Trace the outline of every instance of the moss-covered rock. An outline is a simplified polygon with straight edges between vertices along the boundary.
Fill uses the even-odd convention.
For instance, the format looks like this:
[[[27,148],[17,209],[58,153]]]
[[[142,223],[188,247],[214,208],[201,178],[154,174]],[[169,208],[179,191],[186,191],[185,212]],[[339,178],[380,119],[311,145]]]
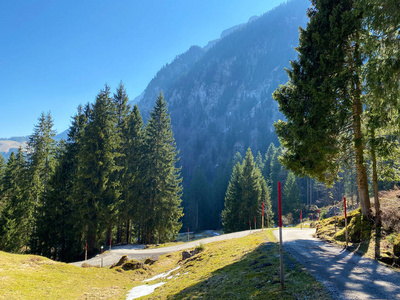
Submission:
[[[121,266],[127,262],[129,261],[129,259],[127,255],[123,255],[119,261],[111,266],[110,268],[112,269],[113,268]]]
[[[394,255],[397,255],[395,256],[400,257],[400,233],[396,238],[393,244],[393,251]]]
[[[374,225],[373,222],[363,217],[362,212],[361,214],[361,209],[358,209],[356,213],[352,216],[351,220],[348,226],[349,238],[350,242],[360,242],[364,240],[370,239],[371,233],[372,230]]]
[[[140,262],[136,260],[132,259],[132,260],[126,262],[122,265],[122,269],[126,271],[129,270],[134,270],[143,268],[144,265],[143,262]]]

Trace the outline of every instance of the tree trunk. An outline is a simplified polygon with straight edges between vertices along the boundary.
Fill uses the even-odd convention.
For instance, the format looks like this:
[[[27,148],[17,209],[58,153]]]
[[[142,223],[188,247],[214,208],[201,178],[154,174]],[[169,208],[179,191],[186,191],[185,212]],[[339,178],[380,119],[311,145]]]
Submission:
[[[126,225],[126,243],[129,244],[130,240],[130,221],[128,216]]]
[[[353,98],[353,119],[354,139],[354,143],[356,164],[357,178],[358,190],[360,201],[361,208],[363,216],[370,217],[370,201],[368,187],[368,183],[366,167],[365,167],[363,154],[364,150],[364,143],[361,130],[361,116],[363,109],[360,97],[361,93],[358,82],[355,86],[355,92]]]
[[[375,139],[375,130],[371,128],[371,137],[372,141],[371,146],[371,155],[373,171],[373,181],[374,201],[374,205],[376,213],[376,216],[375,223],[378,228],[381,225],[380,220],[380,203],[378,193],[378,186],[377,173],[376,158]]]

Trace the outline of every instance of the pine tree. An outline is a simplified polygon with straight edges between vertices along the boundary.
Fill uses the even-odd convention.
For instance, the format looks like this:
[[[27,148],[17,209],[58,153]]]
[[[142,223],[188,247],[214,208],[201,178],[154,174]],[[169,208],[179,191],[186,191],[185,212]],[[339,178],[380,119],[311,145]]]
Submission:
[[[12,152],[7,164],[3,180],[3,194],[6,199],[5,204],[0,219],[0,249],[6,251],[18,253],[25,252],[30,241],[34,223],[33,214],[33,205],[32,198],[28,195],[29,189],[26,162],[23,151],[20,147],[16,156]]]
[[[265,206],[270,217],[273,217],[270,213],[270,204],[269,191],[265,181],[261,174],[261,172],[255,165],[254,158],[249,147],[242,164],[238,163],[235,165],[226,194],[225,201],[225,208],[222,213],[224,230],[226,232],[231,232],[248,229],[249,221],[261,215],[261,202],[265,201]]]
[[[116,173],[117,179],[120,183],[120,193],[121,193],[118,210],[119,210],[118,218],[117,243],[122,242],[123,229],[125,229],[126,242],[129,242],[130,229],[129,206],[128,194],[129,195],[131,181],[132,179],[129,173],[129,152],[133,150],[130,147],[129,121],[130,115],[130,106],[128,103],[129,99],[126,93],[124,86],[121,82],[116,92],[113,97],[113,101],[115,106],[116,116],[117,121],[116,128],[117,132],[116,139],[118,139],[117,143],[120,147],[114,151],[116,151],[116,163],[118,170]]]
[[[128,128],[127,137],[125,147],[127,147],[125,157],[127,170],[123,181],[122,182],[122,189],[125,193],[126,209],[126,242],[130,243],[131,227],[137,225],[138,221],[141,217],[139,214],[139,199],[142,187],[142,179],[140,176],[141,169],[146,167],[143,163],[142,159],[143,157],[143,123],[138,106],[135,105],[132,112],[130,113],[128,121]]]
[[[283,164],[297,175],[303,176],[307,175],[331,185],[336,178],[343,160],[347,159],[354,153],[358,178],[358,187],[363,215],[369,216],[370,210],[367,175],[364,156],[365,141],[361,131],[361,118],[363,111],[361,100],[362,93],[361,72],[362,60],[360,46],[361,42],[360,37],[362,26],[360,11],[353,5],[357,3],[350,0],[318,0],[313,2],[314,7],[307,12],[310,20],[305,30],[301,30],[299,45],[297,49],[299,56],[298,60],[291,62],[291,69],[288,70],[289,82],[275,91],[273,96],[278,102],[281,110],[287,118],[287,122],[281,121],[275,124],[276,130],[282,144],[286,149],[281,160]]]
[[[116,158],[118,154],[116,151],[119,147],[116,129],[117,120],[114,105],[110,93],[108,85],[97,95],[96,100],[90,111],[88,123],[85,127],[83,136],[80,140],[81,145],[79,151],[79,162],[77,175],[78,179],[77,184],[77,195],[80,195],[82,219],[85,220],[86,234],[86,238],[88,245],[88,251],[92,252],[99,248],[101,242],[106,242],[111,235],[111,230],[116,221],[119,196],[119,183],[116,179],[116,174],[118,167],[116,164]]]
[[[242,195],[240,180],[241,182],[241,165],[239,161],[234,167],[229,184],[227,190],[225,198],[225,208],[222,212],[222,217],[223,221],[224,231],[228,233],[231,232],[239,231],[241,226],[240,227],[238,222],[239,212],[241,208],[241,193]]]
[[[255,160],[255,164],[256,166],[259,170],[263,170],[265,165],[265,163],[261,154],[259,150],[258,152]]]
[[[79,213],[79,203],[74,194],[74,188],[76,172],[76,158],[72,150],[73,144],[67,144],[62,141],[56,156],[57,162],[54,173],[51,177],[49,181],[48,189],[43,198],[43,203],[39,210],[40,217],[37,221],[37,236],[38,242],[37,253],[53,259],[67,262],[81,259],[83,248],[83,234],[82,227],[84,225]]]
[[[182,188],[181,186],[180,169],[176,167],[178,160],[177,156],[178,154],[172,130],[170,116],[162,94],[161,92],[157,99],[145,129],[144,140],[144,151],[143,164],[147,167],[142,169],[143,190],[141,197],[140,213],[143,217],[140,226],[140,231],[139,242],[162,242],[170,240],[176,236],[182,225],[179,220],[182,216],[181,197]]]
[[[282,214],[285,215],[289,213],[293,213],[295,210],[299,210],[301,208],[300,195],[299,189],[296,180],[295,175],[291,172],[289,172],[283,189]]]
[[[55,155],[56,143],[54,139],[56,133],[53,129],[53,121],[49,112],[46,116],[46,114],[42,113],[38,120],[38,124],[35,126],[33,134],[29,138],[28,146],[29,154],[28,158],[29,162],[29,176],[30,192],[33,198],[34,206],[34,225],[32,229],[31,251],[35,253],[37,251],[36,228],[36,220],[41,217],[38,213],[38,209],[42,204],[42,197],[47,192],[49,177],[53,174],[55,162],[54,155]]]
[[[271,165],[271,161],[277,149],[273,143],[271,143],[268,148],[265,154],[264,163],[264,167],[261,171],[263,176],[267,182],[267,184],[270,184]]]

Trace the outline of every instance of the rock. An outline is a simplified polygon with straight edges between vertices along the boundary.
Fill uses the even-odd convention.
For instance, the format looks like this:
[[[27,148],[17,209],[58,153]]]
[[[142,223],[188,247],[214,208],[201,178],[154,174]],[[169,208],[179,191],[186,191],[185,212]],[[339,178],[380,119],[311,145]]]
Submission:
[[[127,262],[122,265],[122,269],[126,271],[127,270],[134,270],[143,268],[144,264],[143,263],[133,259]]]
[[[158,259],[158,256],[153,256],[149,258],[147,258],[144,262],[144,264],[148,264],[151,265],[157,261],[158,261],[159,257]]]
[[[185,260],[191,257],[193,255],[188,251],[186,250],[182,252],[182,260]]]
[[[118,263],[112,265],[110,268],[113,268],[121,266],[125,263],[128,262],[129,259],[127,255],[123,255],[119,261],[118,262]]]

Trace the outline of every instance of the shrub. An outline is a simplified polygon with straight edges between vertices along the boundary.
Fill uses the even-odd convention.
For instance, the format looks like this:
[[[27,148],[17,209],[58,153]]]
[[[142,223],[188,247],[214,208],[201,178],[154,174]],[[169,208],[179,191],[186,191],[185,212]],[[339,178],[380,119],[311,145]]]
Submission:
[[[196,245],[195,251],[198,253],[201,252],[205,250],[205,248],[204,244],[200,243],[197,247]]]

